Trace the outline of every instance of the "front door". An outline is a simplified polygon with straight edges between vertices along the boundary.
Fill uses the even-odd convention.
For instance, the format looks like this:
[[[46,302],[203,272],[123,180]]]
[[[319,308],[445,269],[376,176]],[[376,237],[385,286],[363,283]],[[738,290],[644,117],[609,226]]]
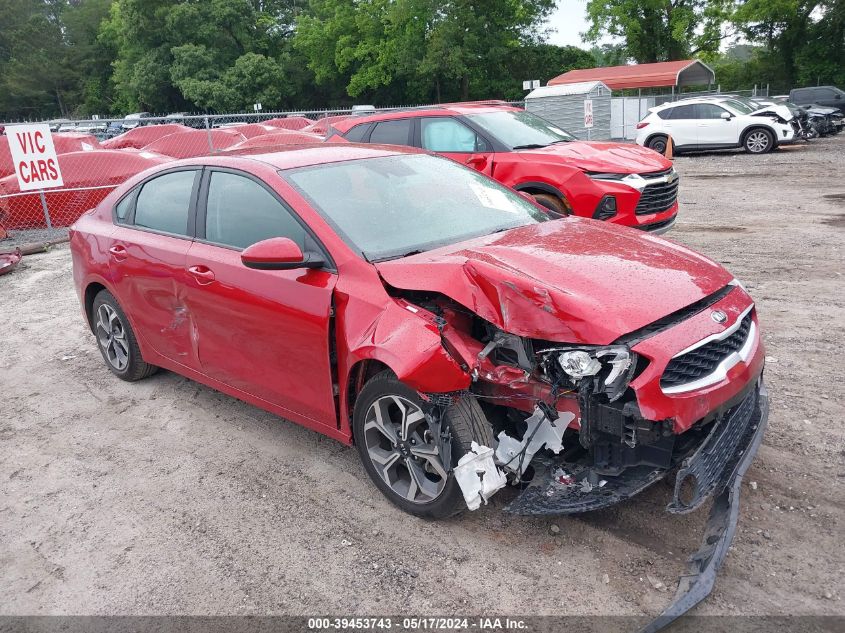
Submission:
[[[337,274],[328,270],[309,269],[266,271],[245,268],[240,259],[241,249],[269,237],[287,237],[295,241],[304,252],[319,248],[296,216],[265,183],[240,173],[212,168],[207,170],[197,216],[197,238],[188,251],[185,272],[187,278],[187,302],[195,333],[200,369],[207,376],[320,424],[336,427],[329,340],[333,290]]]
[[[488,175],[492,175],[493,165],[493,156],[492,149],[488,142],[467,126],[453,117],[420,117],[419,125],[420,146],[424,149],[440,154],[473,168]]]
[[[699,104],[696,106],[698,115],[698,143],[704,145],[734,145],[739,143],[738,119],[721,106],[714,104]],[[724,113],[730,115],[730,118],[723,118]]]

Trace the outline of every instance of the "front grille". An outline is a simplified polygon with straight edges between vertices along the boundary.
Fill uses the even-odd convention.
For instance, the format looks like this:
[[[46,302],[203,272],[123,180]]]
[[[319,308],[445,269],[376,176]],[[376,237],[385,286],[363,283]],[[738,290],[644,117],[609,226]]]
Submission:
[[[636,215],[643,215],[657,213],[667,210],[675,204],[678,194],[678,186],[679,182],[677,178],[672,182],[651,184],[645,187],[642,192],[638,203],[635,209]]]
[[[696,381],[713,373],[721,362],[733,353],[738,352],[746,342],[751,328],[752,320],[751,311],[743,319],[739,328],[727,337],[720,340],[714,340],[673,359],[668,364],[660,381],[661,387],[666,388],[680,386]]]
[[[663,170],[638,174],[643,178],[648,179],[666,176],[670,174],[673,170],[673,167]]]

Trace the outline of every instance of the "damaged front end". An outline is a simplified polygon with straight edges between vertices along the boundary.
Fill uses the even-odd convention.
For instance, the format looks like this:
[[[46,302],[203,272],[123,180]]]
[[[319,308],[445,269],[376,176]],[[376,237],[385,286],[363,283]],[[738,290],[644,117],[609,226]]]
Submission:
[[[762,379],[762,349],[748,296],[731,284],[652,328],[638,339],[622,337],[614,344],[599,346],[556,343],[509,334],[441,295],[404,292],[404,298],[437,316],[444,348],[472,378],[464,397],[476,397],[496,438],[495,446],[474,446],[452,470],[471,509],[477,509],[508,483],[522,490],[504,509],[519,515],[566,515],[606,508],[634,496],[664,477],[675,476],[674,488],[666,510],[677,515],[694,511],[710,499],[714,500],[701,548],[690,558],[690,573],[682,578],[674,601],[646,630],[658,630],[709,595],[737,523],[739,483],[758,448],[767,422],[768,398]],[[712,334],[653,368],[655,360],[636,351],[662,345],[661,334],[683,321],[686,335],[697,336],[717,318],[703,320],[719,301],[736,321],[720,333]],[[734,393],[713,407],[694,389],[734,370]],[[681,415],[655,419],[654,411],[661,409],[646,396],[655,383],[688,409]],[[665,386],[671,371],[674,382],[688,380],[690,395],[684,385]],[[640,398],[645,396],[648,406],[641,407]],[[684,371],[699,373],[679,378]],[[651,347],[640,343],[649,338]]]

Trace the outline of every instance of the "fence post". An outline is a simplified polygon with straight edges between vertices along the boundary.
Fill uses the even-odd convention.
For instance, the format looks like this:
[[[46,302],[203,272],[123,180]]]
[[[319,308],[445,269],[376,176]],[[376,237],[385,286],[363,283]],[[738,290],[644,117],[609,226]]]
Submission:
[[[209,148],[209,153],[214,153],[214,149],[212,139],[210,126],[209,117],[205,115],[204,119],[207,135],[207,140]]]
[[[43,212],[45,218],[46,224],[48,230],[52,230],[52,226],[48,208],[48,206],[44,192],[43,188],[42,190],[39,190],[39,194]]]

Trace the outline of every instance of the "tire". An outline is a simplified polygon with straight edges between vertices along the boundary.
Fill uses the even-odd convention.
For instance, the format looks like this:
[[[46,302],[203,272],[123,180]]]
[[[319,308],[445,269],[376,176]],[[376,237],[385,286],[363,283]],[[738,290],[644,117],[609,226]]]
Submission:
[[[553,213],[561,217],[569,215],[569,210],[561,199],[551,194],[539,193],[541,194],[532,194],[532,196],[536,202]]]
[[[768,130],[761,128],[754,128],[746,133],[743,139],[743,147],[746,152],[752,154],[762,154],[770,152],[774,149],[775,143],[774,135]]]
[[[467,508],[462,492],[450,469],[469,450],[473,441],[489,447],[494,446],[492,427],[473,396],[467,395],[447,408],[442,419],[451,434],[451,464],[447,466],[437,457],[435,443],[425,441],[431,434],[427,417],[414,423],[403,440],[400,434],[403,411],[400,404],[405,408],[404,419],[433,411],[432,407],[422,401],[417,392],[400,382],[390,370],[377,374],[365,384],[356,401],[353,418],[353,434],[356,446],[365,469],[375,485],[392,503],[404,511],[426,519],[441,519],[457,514]],[[415,479],[411,472],[424,476],[423,485],[410,483]],[[385,418],[390,421],[389,428],[384,432],[378,421],[386,422]],[[421,459],[412,452],[426,453],[427,449],[429,457]]]
[[[662,155],[665,155],[668,139],[666,135],[660,134],[654,136],[650,138],[647,144],[648,148]]]
[[[128,319],[114,296],[108,290],[102,290],[95,296],[92,307],[92,323],[97,345],[109,370],[118,377],[129,382],[138,381],[151,375],[157,371],[157,367],[147,363],[143,360],[137,341]]]

